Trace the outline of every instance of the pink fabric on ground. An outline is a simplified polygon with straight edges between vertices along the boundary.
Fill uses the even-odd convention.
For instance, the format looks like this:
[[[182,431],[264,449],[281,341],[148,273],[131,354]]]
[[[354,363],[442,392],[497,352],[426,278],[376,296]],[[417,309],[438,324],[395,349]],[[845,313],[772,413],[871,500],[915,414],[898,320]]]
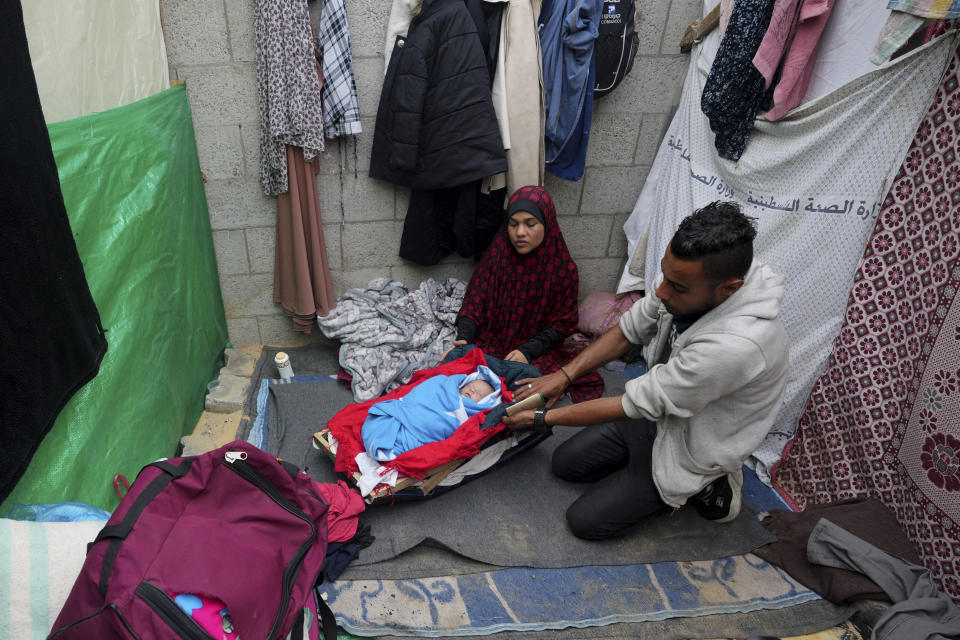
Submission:
[[[365,508],[365,503],[359,493],[348,486],[343,480],[334,483],[317,483],[318,488],[330,505],[328,512],[328,542],[342,542],[350,540],[356,533],[359,521],[358,516]]]
[[[588,340],[597,338],[618,323],[623,314],[638,300],[642,297],[642,293],[634,291],[619,295],[612,292],[600,291],[589,294],[579,306],[579,318],[577,327]]]
[[[808,86],[816,57],[816,48],[836,0],[778,0],[767,32],[753,60],[754,65],[764,77],[769,88],[782,59],[782,72],[773,94],[773,108],[763,116],[768,120],[775,121],[800,104]]]

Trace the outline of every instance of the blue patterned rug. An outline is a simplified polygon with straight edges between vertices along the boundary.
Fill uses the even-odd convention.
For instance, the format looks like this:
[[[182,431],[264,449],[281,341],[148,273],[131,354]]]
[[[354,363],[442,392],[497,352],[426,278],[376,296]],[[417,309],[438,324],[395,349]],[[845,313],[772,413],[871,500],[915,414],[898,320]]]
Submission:
[[[594,566],[563,569],[526,569],[514,568],[457,576],[400,580],[365,580],[343,581],[322,585],[319,589],[336,615],[338,624],[348,633],[364,636],[390,635],[429,637],[484,635],[505,631],[535,631],[602,626],[615,623],[659,621],[669,619],[783,609],[820,599],[817,595],[790,578],[785,572],[751,554],[710,561],[678,562],[620,566]]]

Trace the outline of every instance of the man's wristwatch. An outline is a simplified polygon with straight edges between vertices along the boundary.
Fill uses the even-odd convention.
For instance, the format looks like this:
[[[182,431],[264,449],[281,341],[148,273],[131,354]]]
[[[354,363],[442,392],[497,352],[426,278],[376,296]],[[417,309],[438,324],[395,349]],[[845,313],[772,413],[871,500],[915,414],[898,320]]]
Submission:
[[[545,417],[546,417],[547,409],[542,407],[535,410],[533,422],[533,429],[539,433],[546,433],[550,431],[550,426],[546,424]]]

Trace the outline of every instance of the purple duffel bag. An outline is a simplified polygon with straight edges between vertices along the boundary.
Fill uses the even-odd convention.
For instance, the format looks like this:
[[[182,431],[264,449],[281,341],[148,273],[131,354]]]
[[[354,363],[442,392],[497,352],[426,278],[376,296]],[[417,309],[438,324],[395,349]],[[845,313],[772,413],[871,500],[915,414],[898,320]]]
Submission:
[[[178,604],[184,596],[224,605],[224,636],[251,640],[272,640],[289,636],[317,640],[321,626],[328,637],[337,635],[335,621],[315,590],[327,550],[327,504],[311,477],[245,442],[236,441],[205,454],[158,461],[143,468],[132,486],[88,550],[84,565],[48,638],[60,640],[87,638],[207,639],[214,636]],[[318,610],[324,622],[318,625]]]

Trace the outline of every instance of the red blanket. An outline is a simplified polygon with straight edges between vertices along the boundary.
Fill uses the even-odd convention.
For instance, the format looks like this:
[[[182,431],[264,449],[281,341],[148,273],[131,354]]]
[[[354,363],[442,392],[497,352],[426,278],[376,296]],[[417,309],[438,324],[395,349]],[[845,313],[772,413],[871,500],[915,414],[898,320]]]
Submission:
[[[327,424],[333,436],[338,442],[335,464],[336,472],[359,472],[355,457],[366,450],[361,438],[361,429],[371,406],[380,401],[403,397],[424,380],[437,375],[470,374],[479,366],[488,364],[481,349],[472,349],[463,357],[440,366],[416,372],[408,383],[381,397],[349,405],[335,415]],[[444,440],[423,445],[407,451],[390,461],[381,462],[384,467],[395,469],[402,474],[423,479],[430,470],[449,461],[470,458],[479,452],[481,444],[491,437],[507,428],[503,423],[481,431],[480,427],[489,410],[476,413],[465,422],[449,437]],[[514,396],[506,387],[505,381],[501,378],[503,402],[511,402]]]

